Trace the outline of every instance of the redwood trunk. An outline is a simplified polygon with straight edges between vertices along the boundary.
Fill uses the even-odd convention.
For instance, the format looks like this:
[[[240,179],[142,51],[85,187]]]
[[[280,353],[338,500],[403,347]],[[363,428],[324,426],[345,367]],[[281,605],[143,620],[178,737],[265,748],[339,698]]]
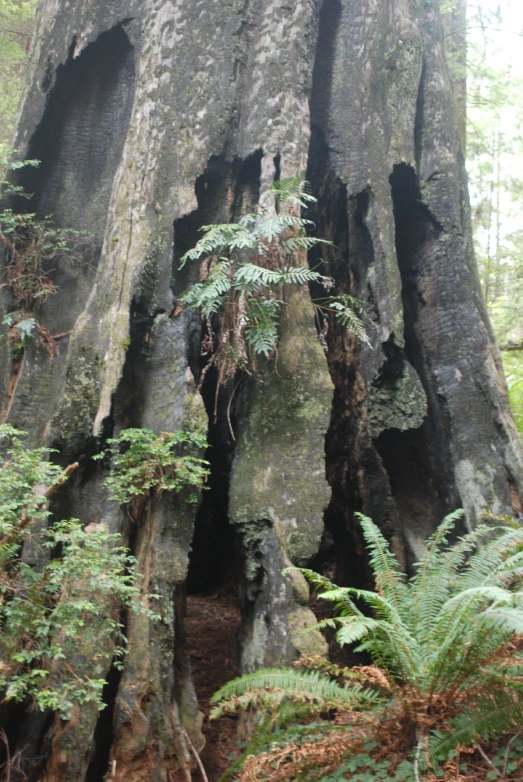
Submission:
[[[53,361],[37,343],[28,348],[16,385],[5,339],[0,389],[10,393],[8,422],[30,432],[32,440],[58,447],[64,462],[79,460],[81,467],[56,502],[56,513],[78,516],[87,522],[103,519],[126,535],[146,576],[144,588],[161,594],[160,622],[129,618],[129,653],[122,677],[109,676],[109,718],[86,711],[66,724],[20,715],[11,737],[24,755],[29,778],[68,782],[101,779],[164,782],[197,777],[186,736],[199,751],[203,745],[201,721],[184,644],[185,595],[227,562],[241,598],[240,665],[243,670],[291,661],[305,648],[301,629],[312,622],[306,583],[281,576],[286,564],[307,564],[330,540],[341,581],[360,584],[368,576],[354,512],[364,511],[383,527],[403,561],[410,562],[444,513],[463,506],[469,526],[486,510],[507,514],[521,509],[522,462],[498,355],[481,297],[472,247],[466,179],[437,0],[93,0],[81,3],[40,0],[28,79],[15,142],[25,156],[43,161],[25,180],[39,214],[53,213],[60,224],[90,231],[97,249],[96,267],[54,271],[59,292],[42,307],[41,322],[60,338],[60,356]],[[258,201],[275,177],[306,176],[318,201],[311,213],[319,235],[335,243],[323,256],[324,271],[336,279],[335,293],[351,293],[367,305],[372,350],[331,320],[323,351],[308,291],[289,291],[276,370],[217,392],[212,369],[199,392],[201,323],[197,315],[176,314],[176,297],[199,273],[190,266],[179,273],[177,260],[197,239],[201,225],[234,219]],[[190,425],[210,430],[212,474],[199,510],[181,497],[168,497],[132,525],[105,496],[102,468],[89,461],[104,439],[128,425],[171,431]],[[323,651],[322,638],[310,635],[305,651]],[[3,288],[0,308],[10,306]]]

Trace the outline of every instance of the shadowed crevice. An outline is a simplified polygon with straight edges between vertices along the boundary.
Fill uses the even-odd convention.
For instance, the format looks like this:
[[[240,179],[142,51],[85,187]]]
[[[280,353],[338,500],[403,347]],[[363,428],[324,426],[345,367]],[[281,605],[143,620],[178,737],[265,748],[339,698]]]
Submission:
[[[445,399],[439,394],[419,325],[420,314],[426,305],[430,290],[421,283],[423,265],[431,255],[442,230],[421,201],[418,182],[414,169],[406,164],[395,165],[390,181],[394,212],[396,250],[401,279],[405,329],[405,354],[421,379],[428,403],[428,415],[420,428],[403,432],[392,429],[381,434],[377,441],[378,450],[391,477],[392,489],[405,526],[422,538],[431,532],[445,514],[461,505],[454,478],[450,450],[451,434],[449,416]]]
[[[132,111],[135,75],[134,50],[122,26],[117,26],[102,34],[75,59],[70,55],[66,63],[58,67],[55,82],[50,92],[43,117],[34,134],[29,146],[28,158],[41,160],[39,169],[27,169],[21,178],[26,191],[34,194],[33,207],[39,216],[53,214],[58,224],[88,231],[99,244],[103,235],[114,177],[122,152]]]

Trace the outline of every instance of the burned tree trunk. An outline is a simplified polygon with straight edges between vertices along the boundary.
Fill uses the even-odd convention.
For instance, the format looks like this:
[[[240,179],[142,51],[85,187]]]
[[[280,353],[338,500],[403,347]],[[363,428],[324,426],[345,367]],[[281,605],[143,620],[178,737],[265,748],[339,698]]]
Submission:
[[[9,393],[9,422],[29,431],[33,441],[57,447],[64,462],[78,460],[81,466],[56,504],[56,512],[107,523],[125,534],[145,575],[144,590],[160,593],[160,621],[128,618],[129,653],[122,676],[109,675],[106,716],[86,711],[68,723],[21,714],[9,733],[24,755],[24,770],[34,780],[166,780],[191,778],[191,746],[202,749],[201,720],[184,646],[184,617],[190,550],[195,569],[204,561],[210,575],[222,562],[237,560],[232,568],[241,601],[240,659],[242,670],[293,660],[302,651],[323,651],[322,638],[300,633],[312,620],[305,581],[283,579],[285,565],[309,563],[318,551],[325,526],[334,543],[340,577],[353,584],[366,578],[364,557],[353,514],[362,510],[383,527],[403,559],[410,562],[443,513],[464,506],[469,526],[486,510],[503,513],[521,510],[522,462],[497,351],[481,298],[472,249],[466,181],[437,0],[92,0],[88,4],[40,0],[35,40],[15,144],[25,156],[43,161],[24,181],[39,215],[53,213],[59,224],[89,231],[96,247],[96,264],[75,271],[54,270],[59,292],[42,307],[41,323],[60,337],[60,355],[52,361],[40,345],[29,346],[14,385],[7,341],[0,343],[4,358],[0,388]],[[318,200],[311,212],[318,234],[334,245],[310,261],[335,279],[335,293],[358,296],[369,311],[371,350],[333,320],[323,324],[328,350],[320,346],[310,293],[299,289],[289,294],[275,368],[221,390],[211,369],[201,385],[200,319],[190,314],[177,315],[176,296],[198,277],[195,269],[178,270],[178,258],[196,242],[201,225],[234,220],[258,202],[271,181],[290,176],[307,177]],[[129,524],[100,487],[104,469],[89,460],[110,434],[130,425],[171,432],[188,425],[210,433],[212,474],[199,510],[181,497],[166,497],[137,523]],[[204,583],[202,574],[193,570],[188,582]],[[4,288],[0,307],[11,306]]]

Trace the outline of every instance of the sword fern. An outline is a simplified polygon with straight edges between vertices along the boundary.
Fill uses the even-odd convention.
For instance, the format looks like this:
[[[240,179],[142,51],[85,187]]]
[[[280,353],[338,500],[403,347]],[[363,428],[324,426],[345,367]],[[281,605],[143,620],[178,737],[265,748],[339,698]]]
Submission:
[[[277,351],[281,312],[285,302],[287,286],[305,286],[311,283],[322,285],[329,291],[334,281],[307,266],[307,251],[318,245],[330,245],[329,241],[306,235],[315,224],[301,216],[301,211],[316,199],[307,192],[306,183],[296,178],[290,178],[273,184],[267,194],[274,197],[275,211],[259,206],[256,212],[245,215],[236,223],[205,225],[201,230],[204,236],[180,260],[180,269],[189,261],[200,261],[200,282],[189,287],[180,297],[180,306],[198,311],[207,323],[208,334],[204,341],[206,353],[211,352],[210,362],[217,365],[220,384],[224,384],[239,368],[254,373],[257,357],[271,358]],[[338,321],[366,344],[370,345],[363,322],[356,313],[362,309],[362,304],[351,296],[321,298],[313,305],[321,310],[333,310]]]
[[[311,717],[334,709],[351,715],[346,726],[346,751],[349,755],[356,745],[354,727],[356,721],[368,739],[393,746],[405,761],[414,759],[412,766],[414,778],[425,763],[435,768],[459,745],[470,747],[516,730],[523,720],[523,660],[519,638],[523,635],[523,528],[502,523],[484,524],[450,544],[449,539],[462,513],[458,511],[446,517],[426,543],[426,550],[410,579],[404,574],[379,528],[369,518],[359,516],[377,591],[338,586],[311,570],[301,570],[321,598],[332,603],[334,616],[316,624],[316,628],[334,627],[339,645],[357,645],[354,651],[367,653],[374,661],[374,677],[365,668],[345,669],[343,686],[339,682],[339,670],[325,664],[315,675],[285,671],[261,671],[241,677],[220,690],[213,698],[216,705],[213,715],[253,707],[261,711],[260,722],[274,727],[280,718],[280,711],[285,705],[287,726],[293,714],[288,704],[307,705]]]

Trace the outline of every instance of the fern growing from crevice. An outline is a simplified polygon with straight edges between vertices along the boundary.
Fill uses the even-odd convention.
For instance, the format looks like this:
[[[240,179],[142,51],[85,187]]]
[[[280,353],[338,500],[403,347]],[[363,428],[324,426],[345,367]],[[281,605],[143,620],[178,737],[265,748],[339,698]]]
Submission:
[[[403,572],[379,528],[365,516],[359,516],[377,591],[337,586],[324,577],[306,568],[302,572],[321,598],[332,603],[334,616],[317,623],[316,628],[334,628],[339,645],[356,645],[354,651],[370,655],[374,665],[342,669],[315,661],[316,675],[270,670],[244,676],[225,686],[212,698],[216,705],[213,716],[249,708],[258,709],[260,725],[286,730],[294,722],[335,713],[336,721],[325,724],[338,730],[340,721],[346,725],[344,751],[347,756],[361,751],[361,739],[375,741],[411,771],[409,779],[419,779],[423,771],[446,763],[459,745],[470,748],[516,731],[523,720],[523,660],[520,640],[523,633],[523,527],[495,522],[482,525],[450,544],[449,539],[462,512],[449,515],[427,541],[426,551],[410,580]],[[328,747],[312,742],[309,755],[298,752],[294,763],[291,747],[281,768],[286,771],[273,779],[296,779],[307,766],[307,779],[320,779],[324,764],[315,770],[310,767],[312,756],[318,766],[320,754],[329,761]],[[248,762],[242,780],[252,779],[251,772],[275,761],[269,750],[270,730],[261,757]],[[337,739],[336,756],[339,760],[339,743]]]
[[[207,325],[207,335],[204,341],[204,352],[211,355],[207,368],[213,364],[218,367],[219,384],[223,385],[238,369],[254,373],[260,356],[268,360],[277,353],[281,312],[286,303],[286,286],[305,286],[312,282],[321,285],[328,291],[334,286],[334,280],[307,266],[307,252],[318,245],[330,245],[328,241],[306,234],[315,224],[301,216],[302,210],[317,200],[307,191],[307,184],[296,178],[289,178],[273,184],[266,193],[267,199],[274,198],[274,210],[259,206],[256,212],[245,215],[236,223],[206,225],[202,227],[203,236],[194,247],[180,258],[180,269],[189,261],[200,261],[200,282],[193,284],[180,297],[181,307],[197,310]],[[357,312],[363,312],[362,303],[349,295],[331,297],[326,296],[313,302],[316,309],[334,312],[338,321],[365,343],[370,345],[364,324]]]

